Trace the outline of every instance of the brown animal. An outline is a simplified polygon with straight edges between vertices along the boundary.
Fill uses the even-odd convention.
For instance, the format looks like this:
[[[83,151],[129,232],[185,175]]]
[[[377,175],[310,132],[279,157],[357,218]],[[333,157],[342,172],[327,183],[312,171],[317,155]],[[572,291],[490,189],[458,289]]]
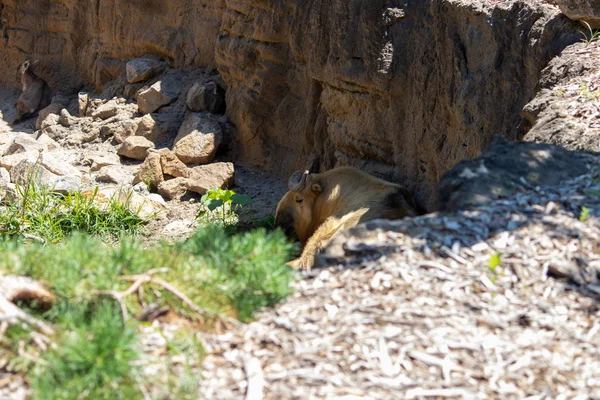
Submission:
[[[409,192],[402,186],[379,179],[352,167],[343,167],[330,170],[321,174],[315,173],[318,163],[317,158],[304,173],[297,171],[291,176],[288,182],[289,191],[284,195],[277,207],[274,226],[283,228],[287,235],[296,234],[303,248],[301,256],[289,264],[293,267],[310,270],[314,263],[314,255],[328,244],[337,233],[365,221],[381,218],[386,219],[397,219],[418,214],[416,206]]]
[[[52,93],[50,88],[46,82],[35,74],[30,66],[37,64],[37,60],[33,63],[26,59],[17,69],[17,79],[22,85],[22,92],[16,103],[17,117],[10,125],[14,125],[26,119],[33,117],[42,109],[50,105],[52,98]]]

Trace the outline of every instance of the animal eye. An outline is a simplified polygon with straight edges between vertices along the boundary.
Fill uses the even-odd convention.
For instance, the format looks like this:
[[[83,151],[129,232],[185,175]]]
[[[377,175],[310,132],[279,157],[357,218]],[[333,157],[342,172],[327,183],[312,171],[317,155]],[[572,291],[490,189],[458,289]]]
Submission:
[[[303,199],[296,199],[297,204],[298,203],[302,203]]]

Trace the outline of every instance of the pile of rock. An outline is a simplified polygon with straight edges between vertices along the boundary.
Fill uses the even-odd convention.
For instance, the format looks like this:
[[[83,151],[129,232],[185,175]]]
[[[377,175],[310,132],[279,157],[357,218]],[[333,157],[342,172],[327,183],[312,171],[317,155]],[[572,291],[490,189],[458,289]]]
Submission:
[[[229,146],[221,127],[227,119],[222,115],[225,106],[224,91],[218,83],[197,71],[188,74],[168,68],[165,62],[151,58],[139,58],[128,61],[122,78],[97,99],[82,91],[75,99],[57,95],[50,106],[41,111],[36,122],[36,132],[32,135],[24,133],[8,133],[0,136],[0,181],[9,189],[16,184],[24,184],[32,177],[40,184],[48,186],[61,193],[80,190],[96,185],[116,184],[144,186],[168,199],[179,199],[188,192],[203,194],[212,187],[226,188],[234,182],[234,166],[228,162],[213,162],[219,148]],[[120,86],[116,92],[113,86]]]

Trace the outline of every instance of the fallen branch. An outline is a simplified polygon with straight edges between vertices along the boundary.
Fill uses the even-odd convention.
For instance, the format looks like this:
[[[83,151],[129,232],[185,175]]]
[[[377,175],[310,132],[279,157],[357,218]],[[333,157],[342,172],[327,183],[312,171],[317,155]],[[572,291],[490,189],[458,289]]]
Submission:
[[[221,315],[214,311],[204,308],[198,306],[190,299],[171,284],[161,279],[152,277],[145,274],[140,275],[126,276],[119,277],[121,280],[132,281],[135,283],[125,292],[129,292],[131,288],[136,288],[130,292],[132,292],[138,289],[137,285],[141,285],[145,283],[156,284],[171,293],[197,313],[205,315],[209,315],[215,318],[224,320],[235,326],[243,326],[243,323],[231,317]]]

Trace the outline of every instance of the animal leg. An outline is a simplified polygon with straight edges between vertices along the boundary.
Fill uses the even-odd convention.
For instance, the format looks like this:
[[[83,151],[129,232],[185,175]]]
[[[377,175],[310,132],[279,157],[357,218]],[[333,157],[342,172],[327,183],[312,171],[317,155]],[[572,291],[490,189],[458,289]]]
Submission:
[[[292,268],[299,269],[305,269],[309,272],[314,264],[315,254],[326,247],[332,240],[335,235],[340,231],[346,228],[356,225],[357,219],[353,212],[341,218],[342,219],[331,217],[325,220],[308,240],[299,258],[289,263]]]

